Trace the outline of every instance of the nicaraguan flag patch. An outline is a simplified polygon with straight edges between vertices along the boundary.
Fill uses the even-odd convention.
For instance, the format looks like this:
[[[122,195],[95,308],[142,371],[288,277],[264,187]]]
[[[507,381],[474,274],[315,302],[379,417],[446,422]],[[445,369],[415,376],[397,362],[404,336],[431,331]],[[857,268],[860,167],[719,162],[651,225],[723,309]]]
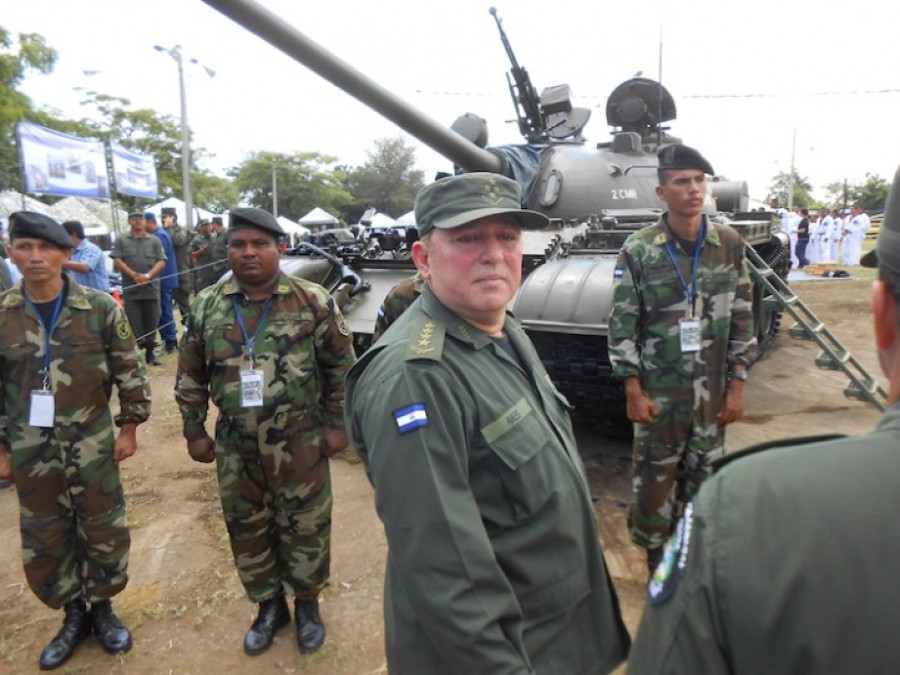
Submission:
[[[624,273],[624,269],[620,267],[616,267],[614,270],[614,279],[620,279],[623,277]]]
[[[398,430],[401,435],[418,428],[430,425],[424,403],[416,403],[394,411],[393,414]]]

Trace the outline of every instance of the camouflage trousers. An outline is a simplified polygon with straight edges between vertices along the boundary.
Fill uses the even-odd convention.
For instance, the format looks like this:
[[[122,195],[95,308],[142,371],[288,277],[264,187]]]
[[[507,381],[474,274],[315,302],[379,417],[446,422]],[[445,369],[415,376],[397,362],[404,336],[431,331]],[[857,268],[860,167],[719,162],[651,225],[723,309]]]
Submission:
[[[711,472],[710,463],[724,453],[724,432],[718,428],[716,420],[705,422],[696,418],[691,403],[673,403],[669,400],[651,397],[661,410],[656,420],[648,425],[634,424],[632,495],[628,519],[629,533],[635,544],[648,549],[655,549],[664,545],[687,504],[693,497]]]
[[[271,420],[258,421],[222,415],[216,422],[216,458],[221,502],[236,568],[250,600],[259,603],[281,594],[285,586],[298,598],[315,598],[329,578],[332,497],[328,459],[320,452],[321,430],[304,430],[278,424]]]
[[[25,575],[30,587],[37,597],[50,607],[57,608],[81,595],[89,602],[113,597],[126,587],[130,538],[118,466],[113,459],[113,434],[109,429],[109,451],[89,459],[82,457],[77,447],[62,449],[56,441],[48,441],[37,447],[13,448],[14,477],[20,506],[20,524]]]

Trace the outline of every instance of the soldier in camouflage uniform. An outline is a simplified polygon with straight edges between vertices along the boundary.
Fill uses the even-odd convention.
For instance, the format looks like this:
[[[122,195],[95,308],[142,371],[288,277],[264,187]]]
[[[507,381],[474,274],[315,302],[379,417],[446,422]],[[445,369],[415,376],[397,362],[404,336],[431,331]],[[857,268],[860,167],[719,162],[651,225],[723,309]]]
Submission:
[[[418,271],[415,275],[395,285],[386,295],[377,315],[372,341],[375,342],[417,298],[421,295],[424,284],[424,279]]]
[[[164,228],[169,235],[174,247],[178,274],[178,286],[172,291],[172,296],[181,315],[182,324],[186,329],[189,325],[189,309],[191,290],[191,275],[190,246],[193,236],[185,227],[177,223],[177,215],[174,208],[164,207],[161,211],[161,216]]]
[[[81,286],[64,275],[62,266],[73,244],[60,224],[40,213],[20,212],[11,215],[12,254],[25,279],[0,298],[0,477],[13,477],[18,494],[25,574],[32,591],[49,607],[66,609],[63,627],[41,654],[41,669],[57,668],[69,658],[80,641],[94,630],[105,650],[113,654],[128,651],[132,643],[131,634],[114,613],[109,599],[125,588],[130,540],[118,464],[137,450],[136,427],[150,416],[150,389],[128,320],[110,295]],[[113,421],[108,405],[113,382],[119,391],[120,412]],[[114,435],[113,422],[121,428],[117,439]]]
[[[742,237],[731,228],[711,222],[703,213],[707,193],[706,174],[713,174],[712,167],[696,150],[678,144],[661,149],[657,193],[669,208],[656,224],[630,235],[620,252],[615,271],[614,301],[609,321],[609,351],[614,373],[625,381],[629,420],[635,423],[633,496],[628,520],[632,541],[648,550],[648,566],[653,570],[685,502],[691,498],[709,472],[709,461],[724,452],[724,427],[739,418],[743,411],[743,386],[756,349],[752,318],[752,295]]]
[[[204,462],[216,460],[222,506],[238,573],[250,599],[260,604],[258,617],[244,639],[244,652],[255,656],[270,647],[275,632],[291,620],[284,594],[285,585],[294,595],[297,642],[303,652],[315,650],[324,642],[325,631],[319,615],[317,596],[328,580],[332,497],[328,458],[348,444],[342,418],[345,375],[354,361],[352,336],[344,318],[328,293],[316,284],[280,273],[279,260],[284,232],[272,216],[258,208],[241,208],[231,211],[228,233],[228,258],[235,275],[201,292],[191,306],[192,326],[181,347],[176,393],[191,458]],[[219,410],[214,441],[210,439],[205,429],[209,397]]]
[[[210,221],[202,220],[198,225],[198,231],[191,243],[190,257],[194,268],[195,292],[198,293],[218,280],[220,276],[216,274],[213,253],[215,239],[212,235],[212,227]]]
[[[227,239],[222,217],[213,217],[211,223],[212,229],[214,236],[212,248],[212,259],[214,262],[212,269],[213,278],[217,281],[228,270],[227,253]]]

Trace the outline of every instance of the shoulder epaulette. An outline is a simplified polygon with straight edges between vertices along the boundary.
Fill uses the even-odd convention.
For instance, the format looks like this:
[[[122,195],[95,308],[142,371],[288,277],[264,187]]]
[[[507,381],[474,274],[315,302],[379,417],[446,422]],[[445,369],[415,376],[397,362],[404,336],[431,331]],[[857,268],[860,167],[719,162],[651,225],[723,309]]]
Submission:
[[[409,342],[405,357],[406,361],[423,359],[437,361],[441,360],[445,337],[445,327],[426,316],[411,325],[407,334]]]

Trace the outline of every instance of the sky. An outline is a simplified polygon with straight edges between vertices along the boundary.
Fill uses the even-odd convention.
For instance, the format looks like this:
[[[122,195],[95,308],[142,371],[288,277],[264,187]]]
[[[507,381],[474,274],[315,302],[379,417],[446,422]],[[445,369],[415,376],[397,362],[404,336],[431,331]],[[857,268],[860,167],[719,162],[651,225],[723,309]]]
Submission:
[[[488,8],[496,7],[520,65],[527,69],[536,88],[568,83],[576,105],[593,109],[584,133],[590,145],[610,139],[605,113],[606,96],[619,84],[641,71],[644,77],[659,79],[662,52],[662,82],[674,98],[678,115],[669,125],[672,133],[703,152],[721,176],[748,181],[752,198],[764,200],[774,175],[794,167],[824,197],[824,185],[835,181],[863,182],[867,173],[891,180],[900,160],[900,40],[895,39],[897,10],[880,1],[699,0],[628,2],[507,0],[436,2],[429,0],[261,0],[263,6],[442,125],[449,126],[457,116],[470,111],[487,119],[491,145],[520,142],[505,76],[510,66]],[[0,25],[13,32],[37,32],[60,54],[52,75],[29,74],[21,88],[37,106],[53,108],[78,119],[91,111],[78,105],[87,90],[128,98],[135,105],[180,118],[177,65],[168,55],[153,48],[182,46],[192,146],[210,154],[201,165],[220,175],[255,151],[313,151],[337,157],[342,164],[362,165],[375,150],[375,140],[401,136],[416,147],[417,164],[429,181],[437,170],[449,170],[450,163],[394,125],[200,0],[80,0],[33,0],[4,3]],[[211,78],[200,65],[216,71]]]

